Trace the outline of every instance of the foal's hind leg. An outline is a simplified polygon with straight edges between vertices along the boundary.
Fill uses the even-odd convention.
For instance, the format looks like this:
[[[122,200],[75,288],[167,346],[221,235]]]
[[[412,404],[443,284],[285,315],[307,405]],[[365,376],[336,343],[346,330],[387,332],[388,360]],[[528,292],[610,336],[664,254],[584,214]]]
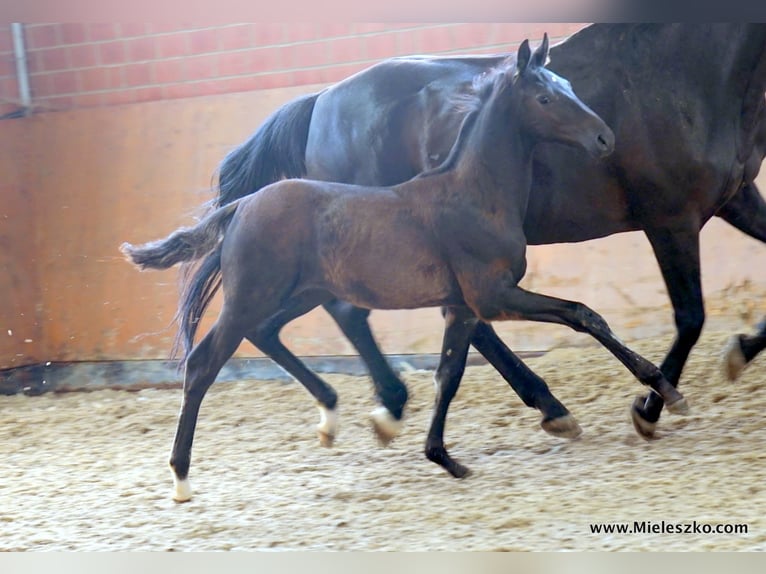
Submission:
[[[320,413],[320,422],[317,427],[317,432],[321,445],[328,447],[332,446],[337,430],[337,394],[333,388],[309,369],[293,354],[289,351],[279,339],[279,332],[289,321],[302,315],[319,305],[325,296],[321,294],[304,294],[303,296],[289,300],[280,311],[259,325],[247,335],[248,340],[283,368],[307,389],[317,400]]]
[[[448,408],[458,389],[465,369],[467,356],[471,338],[477,323],[477,317],[465,307],[447,308],[445,312],[445,329],[440,360],[434,378],[436,393],[434,408],[425,447],[425,453],[427,458],[446,469],[453,477],[462,478],[469,474],[469,469],[458,462],[449,455],[444,444],[444,431]]]
[[[372,412],[371,416],[376,433],[381,443],[386,445],[399,434],[404,407],[408,399],[408,391],[406,385],[393,370],[382,354],[373,336],[368,322],[369,310],[358,308],[348,303],[334,299],[323,305],[359,353],[369,370],[378,399],[382,405]]]
[[[182,405],[169,463],[173,474],[175,491],[173,498],[178,502],[184,502],[191,499],[192,493],[188,479],[191,451],[196,424],[201,403],[207,391],[222,367],[235,351],[242,340],[242,335],[227,318],[225,307],[217,322],[206,335],[191,352],[186,363]]]

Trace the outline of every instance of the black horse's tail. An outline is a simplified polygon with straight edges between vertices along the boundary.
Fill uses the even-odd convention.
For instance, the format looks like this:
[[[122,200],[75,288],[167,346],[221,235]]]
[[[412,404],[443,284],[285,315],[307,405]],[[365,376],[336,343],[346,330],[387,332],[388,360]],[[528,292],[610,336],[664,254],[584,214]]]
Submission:
[[[280,179],[302,177],[306,173],[305,154],[310,122],[316,100],[320,92],[299,97],[284,105],[267,118],[254,134],[246,141],[227,154],[218,169],[218,196],[213,202],[214,206],[221,206],[256,191],[261,188]]]
[[[199,320],[220,286],[221,252],[221,240],[240,202],[234,202],[211,212],[193,227],[179,229],[164,239],[138,246],[124,243],[120,248],[130,262],[142,269],[166,269],[178,263],[186,263],[203,259],[196,267],[186,267],[183,272],[183,282],[184,286],[175,319],[180,323],[171,356],[176,356],[179,349],[183,347],[185,360],[192,348]]]
[[[233,202],[283,178],[302,177],[305,173],[305,153],[310,121],[319,92],[299,97],[282,106],[266,119],[250,138],[227,154],[218,169],[218,196],[210,202],[214,214],[220,211],[219,207],[229,205]],[[188,257],[181,269],[181,297],[175,319],[179,322],[179,329],[176,336],[171,356],[176,356],[183,349],[182,365],[192,349],[199,321],[221,285],[221,251],[219,247],[204,252],[204,257]]]

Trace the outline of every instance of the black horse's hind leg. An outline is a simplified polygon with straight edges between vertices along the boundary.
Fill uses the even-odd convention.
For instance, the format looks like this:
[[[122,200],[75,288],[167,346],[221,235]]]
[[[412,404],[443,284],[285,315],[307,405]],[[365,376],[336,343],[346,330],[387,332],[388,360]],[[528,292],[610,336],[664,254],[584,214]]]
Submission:
[[[319,403],[320,421],[317,427],[317,433],[321,444],[328,447],[332,446],[337,428],[336,408],[337,404],[337,393],[331,386],[320,378],[283,345],[279,338],[279,333],[283,326],[292,320],[306,313],[320,304],[326,295],[305,293],[302,297],[289,300],[281,310],[247,334],[248,340],[300,382]]]
[[[744,233],[756,239],[766,243],[766,202],[755,185],[751,183],[742,187],[734,197],[718,211],[717,215]],[[731,380],[735,380],[754,357],[763,350],[766,345],[766,317],[758,328],[758,334],[753,336],[741,334],[734,335],[730,338],[724,351],[724,367],[727,377]]]
[[[657,393],[664,397],[671,412],[685,413],[688,409],[685,399],[665,378],[660,370],[650,362],[624,345],[612,332],[605,320],[594,311],[582,303],[565,300],[527,291],[517,286],[503,291],[499,297],[493,298],[485,314],[489,315],[486,319],[493,320],[492,314],[497,314],[497,318],[510,318],[555,323],[566,325],[577,331],[588,333],[598,341],[618,359],[632,373],[644,384],[649,386]],[[502,307],[498,308],[495,302],[502,303]]]
[[[541,425],[546,432],[555,436],[566,438],[575,438],[581,434],[581,429],[576,421],[566,408],[550,391],[545,381],[536,374],[516,355],[508,348],[498,336],[491,325],[480,321],[475,328],[471,343],[506,380],[527,406],[540,410],[543,415]]]
[[[456,461],[448,453],[444,444],[444,431],[448,408],[458,389],[465,369],[470,340],[477,322],[475,315],[469,309],[461,307],[445,309],[445,328],[440,361],[434,377],[436,392],[434,408],[425,447],[425,453],[427,458],[446,469],[450,474],[457,478],[465,477],[470,470]]]
[[[753,359],[766,348],[766,318],[764,318],[758,326],[758,331],[756,335],[750,335],[740,334],[734,335],[730,338],[724,351],[724,370],[729,380],[736,380],[742,372]]]
[[[188,479],[192,444],[200,406],[205,394],[223,366],[236,350],[243,337],[230,320],[224,308],[217,322],[192,351],[187,359],[183,392],[183,401],[170,459],[170,465],[173,472],[175,487],[174,499],[179,502],[189,501],[192,494]]]
[[[359,353],[369,370],[381,408],[375,410],[372,415],[375,431],[381,443],[386,444],[392,440],[398,432],[405,405],[408,399],[408,391],[406,385],[393,370],[382,354],[375,340],[368,323],[369,310],[356,307],[348,303],[333,299],[323,305]]]
[[[695,223],[690,222],[685,229],[675,230],[668,228],[646,230],[646,234],[649,239],[660,267],[674,309],[677,335],[660,368],[663,374],[670,384],[677,387],[684,366],[691,350],[698,340],[704,324],[705,315],[700,273],[699,230]],[[636,431],[646,438],[652,438],[663,406],[663,399],[653,393],[634,401],[631,413]]]

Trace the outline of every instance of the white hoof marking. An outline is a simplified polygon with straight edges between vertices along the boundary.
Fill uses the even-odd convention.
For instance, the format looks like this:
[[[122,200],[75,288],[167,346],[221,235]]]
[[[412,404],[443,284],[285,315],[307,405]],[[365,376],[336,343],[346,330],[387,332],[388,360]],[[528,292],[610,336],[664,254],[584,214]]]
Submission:
[[[317,431],[322,435],[333,438],[337,435],[338,421],[337,411],[334,409],[330,410],[319,403],[318,407],[320,414],[320,421],[317,427]]]
[[[184,502],[189,501],[192,497],[192,490],[188,479],[178,479],[174,474],[174,484],[175,490],[173,498],[176,502]]]
[[[379,406],[372,411],[371,416],[377,432],[379,436],[384,437],[389,440],[394,439],[401,431],[403,424],[402,419],[395,419],[388,409],[382,406]]]

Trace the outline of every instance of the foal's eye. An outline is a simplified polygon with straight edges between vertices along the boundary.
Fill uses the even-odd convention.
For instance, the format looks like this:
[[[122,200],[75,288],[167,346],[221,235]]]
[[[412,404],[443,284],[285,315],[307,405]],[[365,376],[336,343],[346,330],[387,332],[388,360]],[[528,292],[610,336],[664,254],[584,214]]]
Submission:
[[[537,98],[538,102],[542,104],[546,104],[550,103],[550,98],[546,95],[539,95]]]

